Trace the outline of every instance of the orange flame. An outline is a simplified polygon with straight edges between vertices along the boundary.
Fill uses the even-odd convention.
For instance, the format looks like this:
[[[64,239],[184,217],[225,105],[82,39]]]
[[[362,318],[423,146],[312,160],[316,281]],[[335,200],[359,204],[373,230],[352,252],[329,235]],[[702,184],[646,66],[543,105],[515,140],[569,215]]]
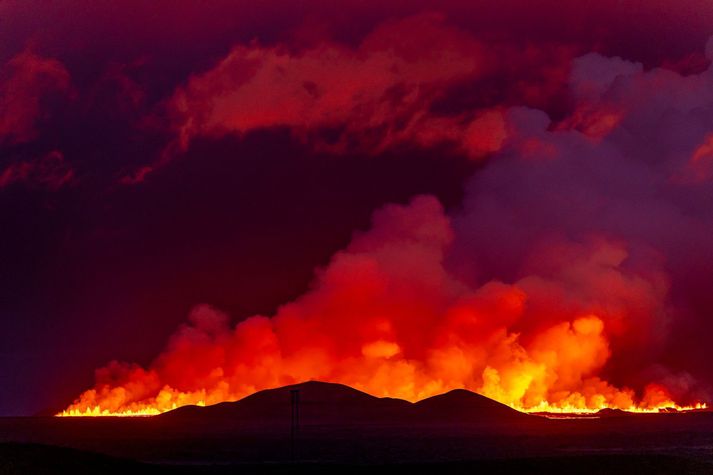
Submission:
[[[655,380],[639,391],[611,384],[603,377],[615,351],[636,352],[651,345],[657,336],[647,332],[653,315],[660,314],[667,288],[663,277],[651,273],[643,276],[624,271],[620,265],[628,256],[624,247],[599,240],[589,245],[552,245],[531,259],[543,273],[533,273],[512,284],[493,281],[472,290],[452,275],[442,264],[452,237],[450,222],[435,198],[419,197],[408,206],[390,206],[375,214],[373,231],[357,235],[347,250],[337,253],[328,267],[320,271],[314,289],[283,307],[273,317],[253,316],[231,328],[227,315],[207,306],[197,307],[150,368],[114,362],[99,370],[95,387],[86,391],[59,416],[122,416],[153,415],[187,405],[208,405],[237,400],[260,390],[312,380],[342,383],[374,395],[416,401],[458,388],[471,390],[525,412],[589,413],[608,408],[639,412],[698,409],[708,407],[701,401],[688,406],[676,403],[669,388]]]
[[[659,402],[657,406],[639,406],[633,405],[626,407],[619,407],[603,402],[601,406],[591,407],[568,403],[554,405],[544,401],[535,406],[525,407],[511,403],[510,407],[521,412],[532,413],[577,414],[593,414],[603,409],[617,409],[634,413],[644,413],[681,412],[701,410],[707,410],[708,404],[699,402],[693,405],[681,406],[670,400]],[[207,406],[203,400],[199,400],[194,403],[187,403],[179,405],[173,402],[170,406],[152,405],[141,405],[134,409],[126,409],[115,411],[100,408],[100,406],[86,407],[82,409],[72,406],[56,414],[57,417],[143,417],[157,415],[186,405]],[[180,397],[185,401],[192,400],[192,395],[183,393]]]

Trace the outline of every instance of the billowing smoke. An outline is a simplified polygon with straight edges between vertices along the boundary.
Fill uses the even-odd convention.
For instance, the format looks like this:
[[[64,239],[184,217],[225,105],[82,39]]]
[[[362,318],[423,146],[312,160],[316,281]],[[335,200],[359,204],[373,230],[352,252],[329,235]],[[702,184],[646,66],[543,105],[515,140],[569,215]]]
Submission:
[[[94,130],[114,139],[107,148],[118,155],[107,180],[115,191],[117,184],[145,186],[149,175],[189,155],[196,142],[246,137],[257,132],[283,131],[302,148],[336,159],[357,154],[370,161],[416,149],[437,154],[436,160],[467,159],[474,170],[461,205],[447,210],[434,195],[417,195],[405,204],[387,204],[374,212],[371,227],[355,234],[349,245],[316,272],[311,289],[269,315],[254,315],[235,324],[227,314],[209,305],[198,305],[148,366],[113,361],[96,372],[96,386],[82,393],[65,414],[116,414],[157,413],[187,404],[208,404],[238,399],[258,390],[313,379],[344,383],[376,395],[416,400],[456,388],[467,388],[521,409],[593,410],[605,407],[649,409],[709,401],[709,379],[700,378],[710,351],[704,326],[712,306],[707,285],[713,275],[713,207],[709,204],[713,193],[713,46],[709,44],[705,57],[695,55],[658,67],[591,51],[591,37],[580,42],[530,33],[499,35],[452,21],[456,15],[422,14],[385,19],[366,32],[335,40],[326,34],[289,43],[276,34],[226,44],[207,35],[215,61],[204,60],[199,41],[187,67],[165,83],[140,79],[164,74],[145,56],[98,66],[95,72],[69,76],[72,67],[29,47],[8,57],[0,82],[0,143],[15,153],[0,169],[0,189],[23,185],[54,191],[80,180],[71,160],[81,162],[89,179],[100,172],[80,160],[75,142],[87,139],[60,132],[63,116],[90,129],[97,114],[106,120]],[[182,31],[204,30],[177,14],[156,55],[164,57]],[[52,116],[59,132],[35,145]],[[576,6],[567,10],[568,25],[579,17]],[[101,157],[107,151],[99,148],[83,158]]]
[[[357,234],[347,249],[336,254],[328,266],[319,270],[312,290],[295,301],[282,306],[273,317],[254,316],[232,327],[226,314],[206,305],[196,307],[149,369],[114,362],[97,372],[97,387],[84,393],[69,410],[115,412],[169,409],[182,404],[208,404],[237,399],[258,390],[312,379],[340,382],[374,394],[415,400],[463,386],[519,408],[558,407],[566,408],[655,407],[672,403],[670,390],[652,381],[638,393],[631,387],[616,387],[600,376],[616,350],[636,352],[650,345],[658,345],[667,312],[668,279],[655,263],[639,270],[632,264],[626,244],[596,237],[580,243],[548,241],[544,246],[534,246],[529,256],[531,270],[512,283],[493,280],[474,286],[467,285],[443,265],[452,251],[455,227],[435,198],[421,195],[405,206],[389,205],[374,214],[372,230]],[[677,398],[692,397],[678,393]]]

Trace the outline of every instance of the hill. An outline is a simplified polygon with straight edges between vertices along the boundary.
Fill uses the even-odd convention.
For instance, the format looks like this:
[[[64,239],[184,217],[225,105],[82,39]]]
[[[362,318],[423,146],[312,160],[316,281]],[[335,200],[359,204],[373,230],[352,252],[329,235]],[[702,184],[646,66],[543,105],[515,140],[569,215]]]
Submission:
[[[227,402],[205,407],[187,406],[168,412],[157,417],[174,420],[184,418],[191,419],[233,421],[264,426],[289,424],[291,419],[291,391],[299,391],[299,414],[300,426],[321,425],[357,425],[388,423],[406,420],[412,412],[412,404],[404,400],[389,398],[378,398],[341,384],[311,381],[298,384],[260,391],[235,402]]]
[[[238,401],[222,403],[208,407],[188,406],[163,414],[159,418],[175,421],[183,419],[192,423],[203,421],[218,421],[222,424],[232,423],[245,427],[258,425],[264,429],[289,425],[291,420],[291,392],[299,391],[299,427],[322,426],[363,426],[376,427],[396,425],[409,426],[437,425],[494,426],[515,421],[529,421],[537,418],[520,412],[486,397],[463,389],[458,389],[414,403],[395,398],[378,398],[341,384],[311,381],[258,392]]]

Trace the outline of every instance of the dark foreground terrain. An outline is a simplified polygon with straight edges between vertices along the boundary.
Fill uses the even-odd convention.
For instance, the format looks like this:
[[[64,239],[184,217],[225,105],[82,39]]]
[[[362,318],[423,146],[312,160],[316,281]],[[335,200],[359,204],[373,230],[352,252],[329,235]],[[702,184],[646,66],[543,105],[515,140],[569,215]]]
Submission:
[[[553,419],[523,414],[474,393],[458,390],[413,404],[400,400],[375,398],[345,386],[314,382],[257,393],[240,401],[203,408],[187,407],[159,416],[147,418],[59,418],[45,417],[0,419],[0,474],[34,473],[132,473],[370,473],[419,472],[476,473],[643,473],[713,473],[713,412],[637,415],[609,412],[595,418]],[[291,440],[290,391],[295,388],[300,394],[298,434]]]

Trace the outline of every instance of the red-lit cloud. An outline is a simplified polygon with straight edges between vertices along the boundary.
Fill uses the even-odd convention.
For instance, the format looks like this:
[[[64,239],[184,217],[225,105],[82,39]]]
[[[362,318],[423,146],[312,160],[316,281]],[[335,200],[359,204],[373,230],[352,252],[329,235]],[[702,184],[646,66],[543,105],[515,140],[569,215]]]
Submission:
[[[499,150],[508,132],[503,116],[503,105],[517,104],[544,107],[563,94],[574,47],[557,44],[540,45],[508,41],[488,42],[448,23],[442,13],[417,15],[377,25],[356,47],[326,39],[313,42],[303,48],[294,48],[287,44],[263,46],[256,42],[237,45],[211,69],[191,76],[186,84],[178,87],[160,116],[167,115],[168,126],[176,138],[153,163],[143,165],[121,178],[123,184],[141,183],[155,168],[160,168],[189,147],[194,137],[217,138],[230,134],[244,135],[259,130],[281,128],[289,130],[293,137],[320,152],[377,155],[398,146],[435,147],[444,144],[473,159],[481,159]],[[479,107],[463,107],[460,94],[474,94]],[[508,77],[518,77],[516,81],[502,80]]]
[[[345,151],[378,154],[393,146],[405,143],[427,146],[449,143],[471,158],[481,158],[499,150],[507,133],[499,103],[491,109],[470,110],[458,105],[459,97],[452,89],[456,86],[468,87],[503,76],[519,76],[521,80],[496,87],[504,102],[544,106],[560,93],[567,77],[572,48],[557,45],[541,46],[503,42],[487,43],[462,30],[447,24],[442,15],[424,14],[377,26],[355,49],[327,41],[304,50],[295,51],[285,45],[266,47],[255,44],[237,46],[210,71],[192,76],[186,86],[179,88],[169,105],[181,146],[184,150],[195,136],[219,136],[230,133],[244,134],[257,129],[287,127],[298,139],[311,143],[319,150],[340,153]],[[439,113],[433,110],[438,101],[457,105],[456,113]]]
[[[43,58],[27,50],[12,58],[4,65],[0,79],[0,141],[9,144],[27,142],[35,137],[37,133],[36,127],[38,122],[46,118],[48,111],[48,105],[44,101],[50,99],[54,95],[67,95],[70,91],[70,76],[66,69],[59,61],[49,58]]]
[[[45,189],[51,191],[55,191],[70,183],[74,177],[74,172],[69,164],[67,164],[61,152],[57,151],[53,151],[38,159],[17,162],[9,165],[0,171],[0,189],[18,183],[34,188]]]

